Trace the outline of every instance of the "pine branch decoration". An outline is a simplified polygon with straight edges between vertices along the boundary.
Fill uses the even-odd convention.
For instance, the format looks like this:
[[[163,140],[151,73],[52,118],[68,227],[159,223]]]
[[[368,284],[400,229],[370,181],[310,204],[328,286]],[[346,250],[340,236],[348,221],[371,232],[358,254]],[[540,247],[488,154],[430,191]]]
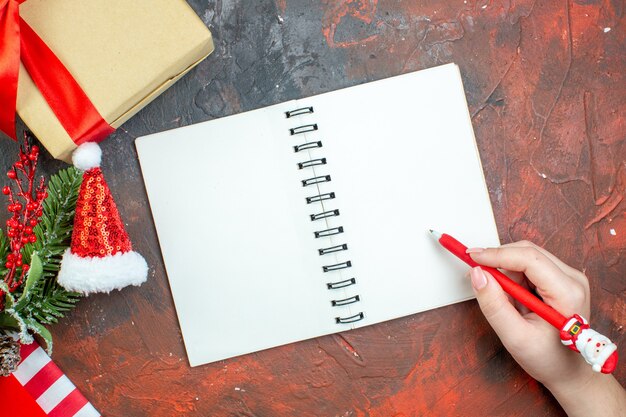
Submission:
[[[6,257],[9,251],[9,241],[3,231],[0,228],[0,261],[6,259]],[[7,271],[7,270],[4,264],[4,262],[0,262],[0,277],[6,276],[5,275]]]
[[[0,310],[0,329],[17,331],[23,344],[32,340],[29,331],[41,336],[46,343],[48,352],[51,353],[52,345],[51,333],[43,326],[47,324],[56,323],[66,312],[72,309],[82,296],[78,293],[67,291],[57,283],[56,279],[64,252],[70,246],[76,202],[82,179],[82,173],[71,167],[52,176],[48,184],[47,196],[42,205],[41,221],[33,228],[34,242],[25,244],[21,251],[23,262],[32,266],[26,280],[19,288],[11,293],[3,280],[0,289],[5,298],[5,311]],[[10,242],[0,229],[0,261],[6,259],[10,250]],[[0,277],[5,276],[8,271],[2,262],[0,266]]]
[[[31,254],[36,251],[41,260],[43,268],[43,276],[31,290],[33,293],[32,300],[26,308],[25,315],[33,318],[42,324],[55,323],[79,301],[80,294],[67,291],[56,282],[56,276],[59,270],[63,254],[70,244],[76,202],[83,175],[76,168],[71,167],[58,173],[51,177],[48,186],[48,198],[44,201],[41,221],[34,231],[38,239],[35,243],[27,245],[24,252]]]

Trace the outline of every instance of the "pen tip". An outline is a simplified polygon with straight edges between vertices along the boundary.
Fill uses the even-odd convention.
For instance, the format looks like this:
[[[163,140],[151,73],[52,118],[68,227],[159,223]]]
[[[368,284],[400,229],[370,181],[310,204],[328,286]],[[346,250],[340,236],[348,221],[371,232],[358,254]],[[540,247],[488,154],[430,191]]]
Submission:
[[[432,229],[429,229],[429,231],[436,239],[440,239],[442,235],[442,234]]]

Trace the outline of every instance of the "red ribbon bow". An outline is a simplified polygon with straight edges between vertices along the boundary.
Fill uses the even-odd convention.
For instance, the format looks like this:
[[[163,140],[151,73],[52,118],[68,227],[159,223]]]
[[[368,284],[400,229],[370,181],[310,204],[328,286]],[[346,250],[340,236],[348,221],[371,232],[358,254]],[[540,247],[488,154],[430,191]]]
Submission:
[[[19,5],[27,0],[0,0],[0,130],[16,140],[15,120],[20,60],[65,130],[77,145],[87,141],[99,141],[115,131],[104,119],[64,65],[45,43],[19,15]]]

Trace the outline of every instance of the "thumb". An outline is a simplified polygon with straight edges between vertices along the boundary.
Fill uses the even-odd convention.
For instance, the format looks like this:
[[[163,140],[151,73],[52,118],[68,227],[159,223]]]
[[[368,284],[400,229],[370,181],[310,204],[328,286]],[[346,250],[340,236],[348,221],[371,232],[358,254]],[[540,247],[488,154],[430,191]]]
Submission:
[[[515,308],[509,301],[505,293],[495,279],[489,273],[484,271],[479,267],[471,268],[470,274],[472,285],[481,310],[486,319],[502,341],[507,347],[514,346],[523,341],[522,338],[527,333],[529,325]]]

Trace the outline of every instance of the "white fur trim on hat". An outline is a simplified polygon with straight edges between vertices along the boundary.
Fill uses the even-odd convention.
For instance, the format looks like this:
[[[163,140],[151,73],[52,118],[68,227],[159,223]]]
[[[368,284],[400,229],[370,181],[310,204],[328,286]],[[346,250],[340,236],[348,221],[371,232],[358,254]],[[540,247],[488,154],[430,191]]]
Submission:
[[[79,257],[68,248],[64,254],[62,261],[62,266],[57,279],[59,284],[68,290],[84,293],[103,292],[108,293],[115,289],[121,289],[126,286],[131,285],[139,286],[147,280],[148,267],[143,257],[138,253],[133,251],[102,257]]]
[[[78,169],[83,171],[87,171],[93,168],[100,166],[101,162],[102,152],[98,144],[94,142],[88,142],[82,144],[73,152],[72,159],[74,166]]]

